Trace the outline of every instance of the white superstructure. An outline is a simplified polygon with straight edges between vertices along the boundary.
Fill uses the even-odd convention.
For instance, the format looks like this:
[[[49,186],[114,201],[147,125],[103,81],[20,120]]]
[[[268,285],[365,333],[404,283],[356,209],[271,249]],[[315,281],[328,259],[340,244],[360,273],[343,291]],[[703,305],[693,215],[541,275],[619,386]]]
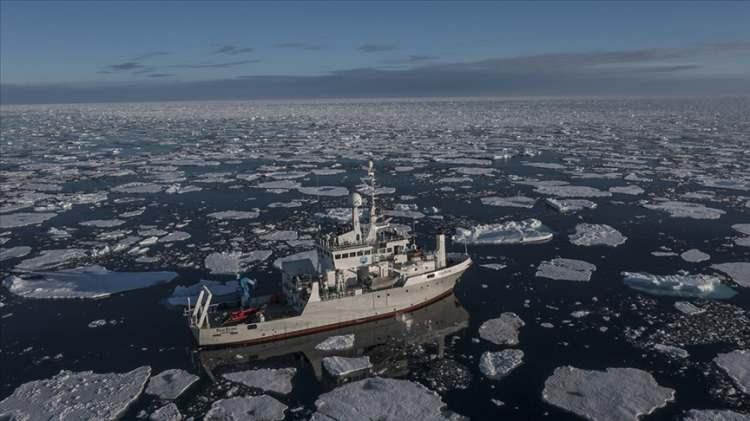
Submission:
[[[472,262],[468,256],[461,261],[450,264],[446,258],[445,235],[437,234],[435,251],[428,253],[418,249],[409,237],[392,227],[389,220],[379,221],[376,209],[376,189],[374,168],[370,161],[368,171],[370,195],[370,208],[368,224],[361,224],[360,209],[364,203],[359,193],[351,194],[352,217],[350,230],[337,235],[324,235],[316,241],[317,265],[309,260],[287,261],[282,264],[282,302],[276,302],[270,297],[256,297],[248,300],[247,305],[252,307],[231,314],[232,324],[226,325],[226,317],[211,311],[212,294],[206,288],[190,312],[190,325],[200,346],[215,346],[266,341],[317,332],[387,317],[395,313],[412,311],[438,300],[451,293],[456,282]],[[237,320],[245,313],[253,313],[247,319]]]

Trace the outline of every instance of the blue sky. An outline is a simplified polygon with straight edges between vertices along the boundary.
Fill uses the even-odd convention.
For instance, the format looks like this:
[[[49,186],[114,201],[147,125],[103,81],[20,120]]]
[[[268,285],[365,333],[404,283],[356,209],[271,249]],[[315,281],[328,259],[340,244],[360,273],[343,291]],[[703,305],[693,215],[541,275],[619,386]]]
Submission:
[[[650,54],[647,60],[586,60],[585,69],[660,67],[648,81],[663,79],[666,72],[678,78],[695,77],[704,82],[709,78],[746,79],[750,65],[750,2],[417,2],[166,2],[125,2],[5,1],[0,2],[0,72],[2,84],[40,87],[46,84],[71,86],[107,83],[190,83],[214,80],[256,80],[251,77],[288,76],[314,84],[316,78],[344,72],[350,77],[354,68],[378,72],[378,83],[386,83],[383,78],[428,66],[435,79],[445,76],[434,71],[435,66],[462,66],[462,71],[473,67],[471,63],[541,55],[616,53],[642,51],[682,52],[678,54]],[[517,68],[532,74],[539,68],[558,64],[544,61]],[[503,80],[513,84],[506,73]]]

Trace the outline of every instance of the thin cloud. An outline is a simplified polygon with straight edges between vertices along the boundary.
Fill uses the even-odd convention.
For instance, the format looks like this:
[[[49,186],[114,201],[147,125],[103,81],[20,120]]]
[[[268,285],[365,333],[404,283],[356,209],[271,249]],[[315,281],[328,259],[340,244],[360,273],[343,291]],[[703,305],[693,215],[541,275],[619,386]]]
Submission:
[[[188,64],[175,64],[164,66],[162,67],[166,68],[172,68],[195,69],[222,68],[227,68],[246,64],[257,63],[261,61],[260,59],[252,59],[250,60],[246,60],[230,62],[218,63],[210,63]]]
[[[370,43],[359,46],[357,50],[363,53],[377,53],[397,50],[398,46],[394,44],[368,44]]]
[[[310,44],[302,42],[289,42],[285,43],[276,44],[275,47],[280,48],[294,49],[301,50],[318,50],[322,49],[322,46],[314,44]]]
[[[171,77],[176,76],[176,74],[172,73],[152,73],[148,75],[148,77],[153,78],[160,78]]]
[[[214,54],[236,55],[241,54],[250,53],[254,51],[254,49],[249,47],[239,47],[232,45],[225,45],[214,50]]]
[[[133,61],[128,61],[130,62],[125,62],[116,64],[108,65],[107,68],[116,71],[128,71],[140,69],[145,66],[141,64]]]
[[[164,56],[169,55],[169,52],[161,51],[153,51],[151,52],[143,53],[143,54],[136,56],[131,59],[132,61],[136,62],[149,59],[156,57]]]

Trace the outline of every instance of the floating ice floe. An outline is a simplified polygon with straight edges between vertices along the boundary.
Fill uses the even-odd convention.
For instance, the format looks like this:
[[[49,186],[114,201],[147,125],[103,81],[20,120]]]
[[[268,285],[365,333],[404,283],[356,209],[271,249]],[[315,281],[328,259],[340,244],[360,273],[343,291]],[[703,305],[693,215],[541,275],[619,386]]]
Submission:
[[[481,203],[488,206],[505,207],[528,208],[533,208],[537,200],[538,199],[521,196],[516,196],[504,197],[492,196],[490,197],[485,197],[480,199]]]
[[[274,181],[271,181],[260,183],[254,187],[266,189],[275,190],[293,190],[301,187],[300,183],[290,180],[278,180]]]
[[[606,371],[584,370],[569,366],[563,366],[556,369],[551,377],[546,380],[542,396],[543,400],[553,405],[593,421],[635,421],[642,415],[650,414],[656,409],[664,406],[676,396],[674,390],[659,385],[650,373],[632,368],[607,368]]]
[[[215,401],[203,419],[205,421],[279,421],[285,419],[285,412],[288,407],[272,397],[267,395],[259,395],[261,396],[236,397]]]
[[[535,192],[545,195],[549,195],[557,197],[572,198],[587,198],[608,197],[612,195],[610,192],[597,189],[592,187],[584,186],[562,185],[539,185],[535,188]]]
[[[541,277],[558,280],[563,280],[584,282],[590,280],[592,273],[596,270],[596,266],[590,263],[580,260],[561,258],[556,258],[549,261],[543,261],[537,269],[536,276]]]
[[[163,400],[172,400],[176,399],[186,391],[192,385],[199,380],[200,377],[181,369],[170,369],[162,372],[155,376],[151,377],[145,390],[145,394],[153,395],[158,397]]]
[[[517,314],[511,312],[507,312],[501,314],[498,318],[487,320],[479,327],[479,336],[483,339],[498,345],[517,345],[519,341],[518,337],[520,328],[526,324],[523,321]]]
[[[631,195],[638,195],[642,194],[646,191],[639,186],[633,185],[626,186],[622,186],[610,187],[609,190],[612,193],[624,194]]]
[[[690,315],[694,315],[701,314],[706,312],[706,310],[695,305],[689,302],[683,301],[678,301],[674,303],[675,309],[685,314]]]
[[[351,375],[355,373],[361,373],[370,370],[372,367],[369,356],[357,357],[347,357],[333,356],[331,357],[326,357],[322,359],[322,364],[327,373],[333,377],[342,377]]]
[[[0,229],[7,229],[27,226],[30,225],[38,225],[56,216],[56,213],[46,212],[39,212],[37,213],[21,213],[0,215]]]
[[[658,202],[642,204],[642,206],[648,209],[666,212],[672,217],[677,218],[708,219],[718,219],[727,212],[719,209],[706,207],[702,204],[696,203],[676,201],[658,201]]]
[[[192,237],[189,233],[182,231],[175,231],[157,239],[159,243],[169,243],[183,241]]]
[[[750,236],[748,236],[746,237],[736,238],[734,241],[735,245],[745,247],[750,247]]]
[[[690,410],[681,421],[750,421],[750,415],[737,412],[730,410]]]
[[[695,297],[725,299],[733,297],[736,293],[734,290],[721,283],[721,279],[715,276],[700,274],[655,275],[647,273],[642,273],[622,272],[625,284],[630,287],[639,291],[656,295],[664,295],[684,297]]]
[[[121,418],[129,407],[141,394],[151,371],[150,367],[144,366],[125,373],[95,373],[91,371],[78,372],[62,371],[51,378],[29,382],[20,386],[8,397],[0,402],[0,414],[10,415],[10,419],[20,421],[47,420],[89,420],[93,421],[114,420]]]
[[[451,416],[443,411],[445,404],[437,394],[421,385],[407,380],[391,379],[374,377],[347,384],[322,395],[315,402],[317,412],[312,416],[311,421],[360,420],[398,421],[407,420],[417,420],[434,421],[451,419]]]
[[[729,375],[743,392],[750,395],[750,350],[737,350],[730,352],[717,355],[714,359],[714,362]]]
[[[242,211],[228,210],[230,211],[225,211],[210,213],[207,216],[210,218],[222,220],[236,220],[253,219],[259,216],[259,210],[246,211]]]
[[[589,200],[583,199],[557,199],[549,198],[545,199],[545,203],[557,211],[562,213],[575,212],[586,209],[594,209],[598,206],[596,203]]]
[[[479,266],[485,268],[487,269],[499,271],[507,267],[507,265],[498,263],[490,263],[486,264],[483,264]]]
[[[750,235],[750,224],[735,224],[731,226],[732,229],[738,232],[746,235]]]
[[[274,231],[261,235],[259,238],[264,241],[288,241],[297,240],[298,236],[297,231],[285,230],[287,231]]]
[[[19,263],[15,268],[16,270],[29,271],[52,269],[60,266],[71,260],[83,258],[87,256],[86,250],[70,248],[72,249],[54,249],[41,251],[40,255],[35,257],[29,258]]]
[[[315,349],[319,351],[343,351],[351,349],[354,347],[355,339],[355,334],[347,334],[345,335],[341,335],[331,336],[315,346]]]
[[[0,248],[0,262],[11,259],[23,257],[27,255],[32,251],[31,247],[25,246],[16,246],[18,247],[6,248]]]
[[[126,193],[130,194],[143,193],[158,193],[163,190],[163,186],[157,184],[140,182],[132,182],[110,188],[110,191],[118,193]]]
[[[300,193],[308,195],[320,196],[333,197],[339,197],[348,195],[349,193],[348,189],[344,187],[338,186],[320,186],[318,187],[298,187],[297,189]]]
[[[750,287],[750,263],[746,262],[731,262],[727,263],[715,264],[710,267],[726,274],[736,283],[744,287]]]
[[[572,244],[580,246],[597,246],[601,245],[605,246],[616,247],[626,242],[627,238],[614,228],[605,224],[596,224],[582,223],[575,226],[576,232],[570,235],[569,239]]]
[[[178,275],[173,272],[112,272],[101,266],[93,265],[84,267],[63,270],[55,272],[33,272],[33,278],[10,276],[3,281],[3,285],[8,288],[10,292],[26,298],[45,299],[71,299],[80,298],[84,299],[99,298],[122,292],[143,288],[170,281]]]
[[[119,219],[110,219],[106,220],[92,220],[79,222],[79,225],[84,226],[94,227],[101,228],[106,228],[119,226],[125,223],[126,221]]]
[[[272,392],[283,395],[290,393],[293,389],[292,380],[296,373],[296,368],[283,368],[281,369],[260,369],[235,372],[223,374],[224,378],[230,381],[242,384],[249,387],[260,389],[267,392]]]
[[[88,325],[89,328],[95,328],[102,327],[107,325],[107,320],[103,319],[96,319],[98,320],[91,321]]]
[[[710,255],[701,251],[697,249],[691,249],[684,252],[680,255],[684,261],[693,263],[697,263],[705,261],[710,260]]]
[[[182,421],[183,417],[175,403],[170,403],[159,408],[149,415],[148,421]]]
[[[533,218],[520,221],[511,221],[499,224],[487,225],[479,225],[471,229],[457,228],[456,233],[453,237],[453,241],[471,244],[518,244],[542,242],[552,239],[553,235],[551,231],[538,220]]]
[[[666,355],[672,358],[684,359],[689,357],[689,353],[685,349],[674,346],[662,344],[654,344],[652,348],[656,351]]]
[[[239,292],[240,287],[238,282],[232,281],[225,283],[217,281],[207,280],[202,280],[190,286],[177,286],[166,300],[169,305],[176,306],[186,306],[189,298],[191,303],[195,303],[204,286],[209,288],[215,298],[224,295],[234,294]]]
[[[514,349],[508,349],[498,352],[484,352],[481,356],[479,362],[479,368],[483,375],[493,380],[498,380],[503,378],[516,368],[522,364],[524,355],[523,351]]]
[[[237,252],[217,252],[209,254],[204,260],[204,267],[209,270],[211,274],[235,274],[244,272],[248,264],[254,262],[262,261],[268,258],[273,253],[268,250],[258,250],[247,253]]]
[[[316,218],[327,218],[332,219],[336,221],[345,223],[352,221],[352,212],[351,208],[329,208],[322,212],[315,213]]]

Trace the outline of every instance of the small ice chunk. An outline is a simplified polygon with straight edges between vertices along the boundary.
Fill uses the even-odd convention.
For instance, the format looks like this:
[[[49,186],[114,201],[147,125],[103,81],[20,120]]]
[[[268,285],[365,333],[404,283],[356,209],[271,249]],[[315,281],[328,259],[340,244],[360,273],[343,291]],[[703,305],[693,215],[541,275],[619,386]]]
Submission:
[[[731,410],[694,410],[696,409],[688,411],[688,412],[682,421],[750,421],[750,415],[736,412]]]
[[[489,206],[504,207],[527,208],[533,208],[535,204],[537,199],[521,196],[500,197],[496,196],[492,196],[490,197],[485,197],[480,199],[481,203]]]
[[[610,192],[597,189],[592,187],[586,186],[562,185],[538,185],[535,189],[536,193],[558,197],[594,198],[601,197],[608,197],[612,195]]]
[[[99,220],[92,220],[79,222],[79,225],[84,226],[94,227],[101,228],[106,228],[119,226],[125,223],[126,221],[119,219],[109,219],[105,220],[101,219]]]
[[[211,213],[207,215],[210,218],[221,220],[236,220],[253,219],[259,216],[259,210],[245,211],[240,211],[230,210],[228,211],[224,211]]]
[[[684,359],[689,357],[689,353],[684,349],[679,347],[663,344],[654,344],[653,349],[672,358]]]
[[[562,258],[556,258],[549,261],[543,261],[539,266],[536,273],[536,277],[541,277],[558,280],[563,280],[583,282],[589,281],[594,270],[596,270],[596,266],[590,263],[581,260]]]
[[[188,233],[183,231],[175,231],[162,237],[157,241],[160,243],[168,243],[182,241],[189,239],[192,236]]]
[[[25,246],[16,246],[18,247],[6,248],[0,248],[0,262],[11,259],[23,257],[27,255],[32,251],[31,247]]]
[[[38,225],[56,216],[56,213],[46,212],[40,212],[36,213],[22,213],[8,214],[0,216],[0,229],[7,229],[27,226],[30,225]]]
[[[297,190],[302,194],[318,196],[337,197],[345,196],[349,194],[348,188],[337,186],[320,186],[318,187],[298,187]]]
[[[730,277],[734,282],[744,287],[750,287],[750,263],[746,262],[732,262],[728,263],[715,264],[710,267],[724,273]]]
[[[292,231],[286,230],[288,231],[274,231],[260,236],[260,239],[264,241],[286,241],[297,240],[298,236],[297,231]]]
[[[50,379],[32,381],[19,386],[10,396],[0,402],[0,414],[10,414],[10,419],[21,421],[44,420],[115,420],[121,418],[128,408],[140,395],[149,377],[151,370],[149,366],[143,366],[126,373],[95,373],[91,371],[75,372],[61,371]]]
[[[479,329],[479,336],[483,339],[498,345],[517,345],[519,341],[518,337],[520,328],[526,324],[523,321],[517,314],[511,312],[501,313],[500,318],[491,319],[484,322]]]
[[[572,244],[580,246],[596,246],[601,245],[605,246],[616,247],[626,242],[627,238],[614,228],[605,224],[596,224],[582,223],[575,226],[576,232],[570,235],[569,239]]]
[[[370,370],[372,367],[369,356],[357,357],[352,358],[336,356],[326,357],[322,359],[322,364],[327,373],[334,377],[341,377]]]
[[[452,239],[456,242],[472,244],[519,244],[541,242],[550,240],[553,236],[552,232],[538,220],[533,218],[520,221],[511,221],[503,223],[490,225],[479,225],[470,229],[461,228],[457,228],[456,233]]]
[[[215,401],[203,419],[205,421],[279,421],[285,419],[285,412],[288,407],[272,397],[267,395],[259,395],[261,396],[236,397]]]
[[[249,387],[260,389],[267,392],[272,392],[284,395],[291,393],[293,387],[292,380],[296,373],[296,368],[283,368],[281,369],[259,369],[228,373],[223,375],[224,378],[230,381],[243,384]]]
[[[691,249],[684,252],[680,255],[684,261],[693,263],[697,263],[705,261],[710,260],[710,255],[701,251],[697,249]]]
[[[99,319],[97,320],[91,321],[88,325],[89,328],[95,328],[102,327],[107,325],[107,320],[103,319]]]
[[[499,271],[507,267],[508,266],[504,264],[494,263],[490,263],[486,264],[483,264],[479,266],[487,269]]]
[[[699,274],[695,275],[687,274],[661,275],[656,275],[645,273],[622,272],[625,284],[634,289],[651,294],[687,297],[722,298],[730,298],[737,294],[734,290],[722,284],[720,279],[714,276]]]
[[[705,313],[706,310],[695,305],[689,302],[683,301],[679,301],[674,303],[674,307],[679,311],[685,314],[690,315],[695,315]]]
[[[10,292],[26,298],[47,299],[102,298],[117,293],[148,287],[170,281],[178,275],[174,272],[112,272],[101,266],[94,265],[53,272],[34,272],[34,278],[23,278],[15,276],[10,276],[3,281],[3,285],[8,288]]]
[[[163,190],[163,186],[157,184],[141,182],[131,182],[114,187],[109,190],[117,193],[126,193],[130,194],[143,193],[158,193]]]
[[[727,353],[719,354],[714,358],[714,362],[732,378],[743,392],[750,395],[750,350],[737,350]]]
[[[710,208],[698,203],[674,201],[660,201],[654,203],[641,205],[645,208],[669,213],[671,217],[678,218],[707,219],[718,219],[727,212],[719,209]]]
[[[346,335],[341,335],[331,336],[315,346],[315,349],[319,351],[343,351],[348,350],[353,348],[355,343],[355,334],[348,334]]]
[[[323,394],[315,402],[317,410],[310,420],[319,421],[350,420],[375,420],[384,421],[427,420],[432,421],[447,420],[451,417],[443,412],[445,404],[437,394],[418,383],[405,380],[374,377],[350,383]]]
[[[182,415],[179,411],[178,407],[174,403],[170,403],[166,405],[159,408],[149,415],[149,421],[180,421],[183,419]]]
[[[549,198],[544,200],[548,205],[557,211],[561,213],[575,212],[586,209],[593,209],[597,208],[597,204],[592,201],[584,199],[557,199]]]
[[[199,380],[200,377],[181,369],[168,369],[154,376],[150,379],[145,391],[146,394],[157,396],[161,399],[166,400],[172,400],[176,399],[181,395],[192,385]]]
[[[609,190],[612,193],[624,194],[631,195],[638,195],[642,194],[646,191],[640,187],[636,185],[629,185],[625,186],[620,186],[610,187]]]
[[[673,389],[660,386],[649,372],[631,368],[607,368],[606,371],[584,370],[569,366],[563,366],[556,369],[551,377],[546,380],[542,396],[544,401],[590,420],[599,421],[635,421],[642,415],[649,414],[674,399],[675,393]]]
[[[507,375],[516,368],[522,364],[524,355],[523,351],[514,349],[508,349],[498,352],[485,352],[480,356],[479,367],[480,371],[487,377],[493,380],[499,380]]]

